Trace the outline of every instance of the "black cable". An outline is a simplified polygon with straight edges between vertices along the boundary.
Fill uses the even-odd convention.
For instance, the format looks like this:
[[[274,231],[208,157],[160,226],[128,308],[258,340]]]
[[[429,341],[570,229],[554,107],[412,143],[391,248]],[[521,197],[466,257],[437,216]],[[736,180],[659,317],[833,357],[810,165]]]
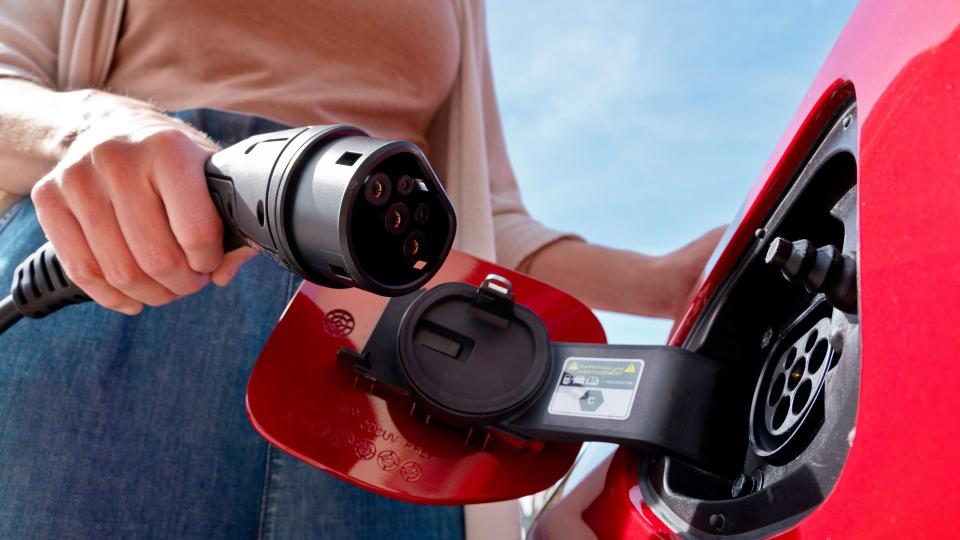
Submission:
[[[23,316],[16,307],[12,296],[8,296],[0,301],[0,335],[23,317]]]
[[[86,301],[90,298],[66,276],[49,242],[29,256],[15,269],[11,295],[0,301],[0,334],[23,317],[42,318],[66,306]]]

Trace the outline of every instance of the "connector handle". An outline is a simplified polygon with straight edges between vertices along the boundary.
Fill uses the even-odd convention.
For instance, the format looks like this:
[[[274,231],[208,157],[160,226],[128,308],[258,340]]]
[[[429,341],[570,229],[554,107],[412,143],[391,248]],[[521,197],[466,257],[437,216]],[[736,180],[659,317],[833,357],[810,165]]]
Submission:
[[[15,270],[10,294],[17,311],[23,316],[36,319],[44,317],[66,306],[89,301],[89,296],[66,275],[51,244],[47,242],[23,261]]]

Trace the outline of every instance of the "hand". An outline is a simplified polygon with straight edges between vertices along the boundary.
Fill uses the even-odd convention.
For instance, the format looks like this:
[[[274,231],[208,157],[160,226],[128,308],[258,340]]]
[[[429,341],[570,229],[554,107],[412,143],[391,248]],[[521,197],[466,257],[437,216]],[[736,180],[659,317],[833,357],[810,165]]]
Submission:
[[[241,264],[255,253],[247,247],[224,256],[222,245],[223,224],[210,198],[205,182],[204,163],[217,147],[202,134],[144,104],[140,107],[120,107],[79,131],[60,163],[34,186],[31,194],[42,228],[55,249],[68,276],[100,305],[130,315],[140,312],[144,305],[159,306],[199,290],[211,281],[222,286],[229,282]]]
[[[663,256],[655,257],[635,252],[610,248],[573,239],[564,239],[548,245],[530,257],[521,265],[520,270],[576,296],[593,308],[653,317],[674,318],[682,315],[698,282],[705,264],[723,233],[725,227],[718,227],[676,251]]]
[[[699,285],[704,268],[709,258],[726,229],[726,225],[712,229],[683,247],[662,257],[664,270],[669,275],[672,286],[673,305],[670,311],[674,320],[678,320],[684,313],[695,290]]]

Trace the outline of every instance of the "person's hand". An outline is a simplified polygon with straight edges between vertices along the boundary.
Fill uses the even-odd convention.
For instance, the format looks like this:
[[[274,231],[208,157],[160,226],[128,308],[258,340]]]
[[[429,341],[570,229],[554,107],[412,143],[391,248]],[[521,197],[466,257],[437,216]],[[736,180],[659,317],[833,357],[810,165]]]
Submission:
[[[255,252],[247,247],[224,256],[222,245],[223,224],[209,196],[204,175],[204,163],[217,147],[202,134],[146,105],[134,107],[120,107],[78,131],[59,164],[33,187],[31,194],[41,226],[58,255],[67,275],[99,305],[130,315],[140,312],[144,305],[159,306],[199,290],[211,281],[225,286],[243,263]]]
[[[662,256],[650,256],[632,251],[616,249],[588,243],[578,239],[562,239],[548,245],[532,255],[520,266],[520,270],[574,295],[594,309],[598,309],[654,317],[675,318],[682,315],[699,280],[705,264],[723,233],[725,227],[717,227],[680,249]]]
[[[699,284],[704,268],[709,258],[727,227],[721,226],[710,230],[690,243],[662,257],[663,265],[673,287],[672,295],[673,305],[670,311],[673,315],[673,320],[678,320],[683,314],[691,298]]]

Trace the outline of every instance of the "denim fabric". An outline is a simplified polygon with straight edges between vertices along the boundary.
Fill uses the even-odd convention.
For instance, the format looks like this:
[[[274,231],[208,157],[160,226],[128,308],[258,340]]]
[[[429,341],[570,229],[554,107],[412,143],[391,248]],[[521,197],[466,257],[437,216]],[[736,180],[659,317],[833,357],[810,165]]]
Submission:
[[[23,320],[0,337],[0,538],[418,538],[462,538],[463,530],[462,508],[409,505],[378,497],[333,478],[266,444],[245,419],[245,381],[261,348],[298,283],[295,278],[260,256],[247,263],[227,289],[210,286],[197,294],[161,308],[148,308],[137,317],[125,317],[89,303],[71,307],[41,320]],[[9,283],[16,264],[45,241],[30,200],[21,200],[0,216],[0,284]],[[284,128],[278,123],[223,111],[193,110],[176,114],[226,145],[255,133]]]

